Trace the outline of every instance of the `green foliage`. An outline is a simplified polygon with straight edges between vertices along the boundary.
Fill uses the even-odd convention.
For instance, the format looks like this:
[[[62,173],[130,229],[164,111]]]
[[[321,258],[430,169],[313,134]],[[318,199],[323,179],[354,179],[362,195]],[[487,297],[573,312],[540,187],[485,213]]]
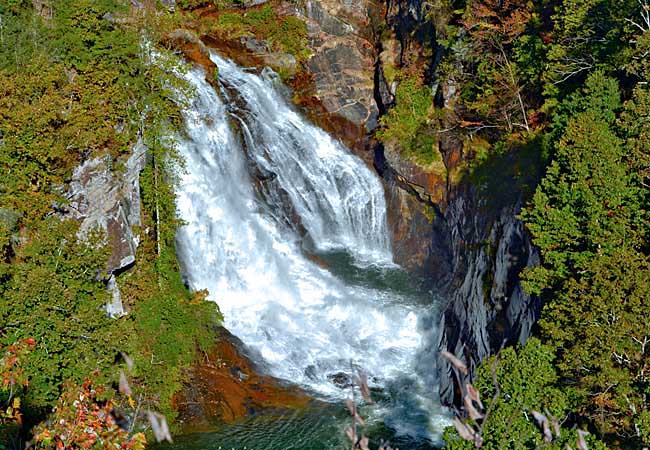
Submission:
[[[584,97],[573,97],[567,102],[568,122],[556,147],[556,156],[533,199],[532,208],[522,214],[537,244],[543,250],[545,265],[529,271],[527,289],[537,293],[544,287],[551,287],[576,272],[583,272],[596,256],[609,254],[631,237],[628,230],[632,197],[636,194],[630,185],[630,176],[623,163],[622,142],[611,128],[616,109],[620,104],[618,89],[615,82],[597,73],[588,80]]]
[[[650,203],[648,197],[649,193],[647,187],[650,183],[650,89],[645,85],[641,85],[635,90],[631,99],[626,102],[618,123],[622,131],[622,135],[626,141],[626,153],[624,157],[631,170],[634,177],[633,182],[641,187],[646,187],[639,192],[644,198],[641,203],[646,205]],[[650,226],[646,219],[646,227]],[[646,229],[646,237],[650,230]]]
[[[639,448],[647,445],[650,437],[647,364],[650,328],[642,318],[648,316],[650,225],[648,216],[650,173],[650,96],[647,89],[650,30],[634,24],[644,24],[644,4],[635,0],[569,0],[536,2],[479,0],[467,3],[461,23],[466,33],[446,36],[449,53],[440,68],[460,84],[460,106],[456,108],[460,126],[481,134],[486,149],[465,152],[476,157],[471,167],[471,182],[487,188],[482,191],[488,200],[509,201],[520,193],[499,189],[499,182],[506,178],[505,186],[513,186],[514,179],[533,186],[538,177],[529,175],[545,161],[550,161],[543,179],[522,217],[542,255],[542,265],[526,270],[522,281],[529,292],[542,296],[545,305],[537,334],[551,348],[557,376],[548,386],[571,391],[569,424],[583,423],[614,447]],[[532,130],[523,138],[512,125],[525,114],[518,114],[513,101],[519,93]],[[488,421],[484,430],[493,437],[507,436],[512,422],[498,423]],[[526,159],[537,162],[522,171],[517,155],[524,144]],[[494,448],[509,448],[504,442]],[[515,177],[508,176],[514,167]]]
[[[127,30],[117,28],[106,18],[105,14],[119,15],[128,12],[128,4],[113,0],[97,0],[93,1],[83,0],[72,4],[65,2],[60,2],[54,10],[54,16],[53,20],[56,25],[51,32],[51,45],[59,60],[69,68],[71,67],[81,72],[89,70],[97,70],[99,64],[116,67],[124,73],[132,73],[141,67],[138,56],[140,43],[131,33],[137,33],[136,29]],[[117,86],[121,85],[118,80]]]
[[[649,276],[650,268],[646,257],[624,247],[615,250],[613,254],[596,258],[588,269],[594,274],[579,280],[571,278],[548,304],[540,325],[545,337],[562,346],[558,367],[564,378],[574,384],[581,399],[576,411],[593,422],[601,433],[610,435],[607,439],[618,440],[612,435],[617,434],[631,440],[638,438],[637,431],[648,437],[647,416],[650,407],[646,399],[649,393],[647,380],[644,372],[646,367],[645,340],[650,333],[650,329],[644,321],[639,319],[648,315],[647,294],[650,290]]]
[[[520,199],[529,199],[534,192],[534,188],[542,177],[548,157],[544,149],[544,136],[539,133],[533,133],[526,135],[506,135],[492,146],[487,142],[477,137],[470,141],[465,142],[465,152],[474,151],[475,155],[469,167],[468,179],[479,188],[481,194],[486,201],[490,211],[498,211],[504,206],[513,204]]]
[[[300,62],[305,61],[311,54],[308,47],[306,24],[300,18],[289,15],[279,15],[272,5],[267,4],[259,8],[248,9],[244,11],[234,10],[221,13],[211,25],[210,31],[226,38],[231,39],[247,36],[252,36],[260,40],[266,40],[272,51],[291,54]]]
[[[615,70],[624,65],[625,48],[629,35],[629,27],[625,19],[638,16],[639,3],[635,0],[624,0],[613,2],[609,0],[562,0],[558,5],[553,16],[554,26],[552,38],[549,44],[548,55],[549,66],[544,76],[546,82],[545,93],[552,100],[547,107],[555,105],[555,99],[563,93],[569,92],[582,82],[589,73],[596,69]]]
[[[559,347],[557,366],[565,383],[571,383],[578,396],[577,411],[613,444],[618,446],[620,437],[636,445],[646,442],[650,431],[647,427],[649,386],[645,372],[650,325],[640,318],[650,315],[647,295],[650,290],[650,267],[647,254],[647,193],[640,189],[647,153],[643,144],[647,114],[643,91],[638,89],[634,100],[626,103],[625,111],[617,122],[616,118],[620,111],[620,95],[616,81],[597,72],[589,77],[580,93],[570,96],[559,109],[553,134],[556,138],[555,157],[531,204],[521,215],[542,255],[543,264],[526,272],[525,286],[529,291],[544,295],[547,301],[540,324],[543,337]]]
[[[137,28],[116,28],[103,18],[108,13],[119,14],[121,2],[115,0],[98,2],[86,0],[81,2],[57,1],[53,19],[46,24],[27,15],[3,17],[3,26],[15,31],[6,35],[0,47],[5,54],[0,59],[0,135],[2,139],[0,166],[6,176],[2,181],[3,195],[0,206],[31,213],[24,218],[27,222],[46,213],[57,196],[52,189],[53,184],[61,184],[76,165],[89,156],[108,153],[117,158],[127,153],[137,138],[144,110],[158,99],[151,111],[159,111],[161,102],[167,102],[166,112],[173,117],[173,104],[165,97],[169,91],[159,68],[147,62],[141,50],[141,36]],[[43,41],[36,48],[22,44],[33,37],[36,43]],[[11,54],[19,51],[20,57],[13,58]]]
[[[553,347],[543,344],[536,338],[531,338],[524,347],[504,349],[499,356],[493,356],[484,361],[477,371],[476,384],[486,408],[489,412],[486,419],[481,420],[483,444],[481,448],[492,450],[521,449],[550,449],[565,450],[567,444],[576,447],[577,431],[561,428],[559,436],[555,435],[552,443],[545,442],[543,433],[533,417],[533,411],[540,412],[548,417],[563,421],[574,405],[573,392],[569,389],[562,389],[557,386],[558,376],[553,364],[555,356]],[[473,442],[462,440],[454,428],[450,427],[445,432],[446,449],[471,449],[476,448]],[[606,447],[594,439],[588,439],[590,449],[603,449]]]
[[[65,380],[80,382],[98,369],[97,383],[113,383],[117,375],[113,367],[121,351],[132,355],[138,375],[132,385],[140,403],[172,416],[172,397],[180,385],[181,369],[193,361],[195,349],[209,345],[213,324],[221,320],[215,305],[189,293],[182,282],[173,245],[176,226],[173,167],[179,165],[173,140],[168,139],[180,125],[178,90],[191,94],[172,73],[183,69],[175,58],[158,49],[154,60],[152,44],[174,23],[173,17],[147,8],[133,10],[127,0],[63,0],[53,3],[51,14],[37,15],[31,2],[0,2],[2,25],[0,48],[0,220],[0,345],[7,345],[19,339],[33,338],[38,342],[23,365],[31,383],[23,398],[27,423],[34,424],[58,402]],[[108,319],[103,308],[109,298],[105,287],[107,258],[111,250],[100,245],[104,239],[99,231],[89,242],[79,239],[77,222],[60,220],[51,205],[67,203],[61,194],[74,167],[91,157],[109,155],[117,168],[121,165],[139,139],[147,146],[149,162],[141,177],[144,224],[135,268],[116,279],[130,314],[115,320]]]
[[[388,142],[398,143],[406,156],[421,164],[426,165],[440,161],[441,157],[437,147],[437,138],[430,125],[431,121],[430,111],[433,107],[431,89],[423,85],[421,81],[414,77],[407,77],[400,74],[397,78],[400,80],[396,90],[395,106],[380,121],[383,128],[377,133],[377,137],[382,140]]]
[[[77,224],[51,217],[43,224],[50,231],[33,236],[27,244],[18,248],[16,256],[18,263],[12,265],[11,278],[4,286],[2,295],[4,300],[0,305],[0,319],[4,326],[3,342],[31,338],[39,342],[24,365],[30,379],[30,385],[25,396],[26,406],[37,410],[51,405],[60,395],[59,387],[64,380],[71,378],[79,380],[90,371],[112,364],[115,348],[107,343],[116,342],[115,335],[117,323],[110,322],[101,310],[107,299],[106,290],[98,278],[105,263],[107,254],[79,241],[76,235]]]
[[[304,21],[294,16],[284,16],[280,22],[280,26],[276,28],[269,36],[269,40],[271,47],[279,51],[291,54],[299,61],[305,61],[311,54],[307,44],[307,30]]]
[[[218,7],[220,2],[215,2],[208,0],[176,0],[176,5],[182,9],[191,10],[204,6],[208,4],[216,4]]]
[[[624,49],[624,65],[625,69],[630,75],[642,80],[646,80],[650,79],[650,60],[647,56],[650,49],[650,30],[646,30],[645,32],[630,39],[630,45]]]
[[[472,120],[486,126],[510,131],[520,130],[530,131],[527,110],[532,101],[525,97],[524,86],[529,83],[534,86],[542,69],[543,46],[533,30],[540,24],[530,2],[514,1],[481,0],[467,3],[467,8],[461,21],[467,34],[457,42],[466,47],[462,58],[469,70],[462,76],[462,103]]]

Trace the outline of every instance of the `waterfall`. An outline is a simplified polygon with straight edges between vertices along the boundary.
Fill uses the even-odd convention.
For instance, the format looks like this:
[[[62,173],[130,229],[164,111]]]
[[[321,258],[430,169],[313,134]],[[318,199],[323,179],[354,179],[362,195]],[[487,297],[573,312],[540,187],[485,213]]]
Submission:
[[[287,192],[296,211],[318,249],[344,248],[353,253],[358,259],[376,263],[386,263],[392,260],[386,224],[386,208],[383,189],[377,177],[356,157],[322,130],[308,123],[290,107],[275,88],[277,81],[272,72],[267,70],[262,78],[241,70],[232,62],[214,55],[213,59],[219,68],[220,74],[225,83],[235,89],[244,102],[246,135],[249,141],[248,150],[255,162],[265,171],[275,174],[283,190]]]
[[[344,146],[307,121],[289,105],[279,90],[273,73],[267,71],[257,76],[214,54],[226,103],[204,79],[204,73],[195,69],[184,75],[197,92],[183,112],[187,133],[179,142],[179,151],[185,162],[177,193],[177,209],[185,224],[177,234],[179,256],[188,284],[194,289],[209,289],[209,298],[217,302],[225,316],[225,326],[254,351],[271,375],[299,384],[325,399],[345,398],[349,392],[336,386],[331,380],[350,371],[350,360],[367,372],[373,386],[386,387],[400,379],[414,380],[424,340],[421,319],[429,314],[431,306],[384,284],[379,287],[347,275],[366,272],[379,279],[385,271],[395,271],[387,229],[384,191],[376,175]],[[319,255],[334,254],[348,255],[352,262],[340,273],[305,256],[311,252]],[[235,123],[242,133],[235,133]]]

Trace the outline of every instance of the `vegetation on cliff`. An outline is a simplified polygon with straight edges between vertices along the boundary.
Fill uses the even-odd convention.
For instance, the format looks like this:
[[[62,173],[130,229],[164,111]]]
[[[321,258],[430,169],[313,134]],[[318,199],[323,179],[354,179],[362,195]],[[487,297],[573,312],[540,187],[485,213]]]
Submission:
[[[439,1],[430,3],[425,15],[437,34],[434,48],[427,51],[438,56],[425,60],[404,56],[401,70],[416,73],[422,90],[432,85],[438,91],[426,101],[413,102],[413,84],[403,80],[396,92],[396,106],[385,116],[379,138],[387,140],[399,136],[403,153],[420,155],[430,144],[419,138],[434,130],[440,134],[437,142],[466,141],[463,158],[472,160],[467,181],[489,186],[488,198],[522,194],[529,202],[520,215],[541,253],[542,264],[523,273],[524,288],[543,299],[545,306],[534,333],[539,337],[518,351],[520,358],[531,359],[523,381],[511,350],[504,350],[497,360],[489,359],[478,371],[478,385],[485,399],[492,396],[499,385],[499,398],[489,419],[467,419],[482,426],[484,448],[550,448],[570,441],[541,442],[535,419],[525,411],[545,407],[570,427],[582,427],[612,448],[640,448],[650,444],[650,384],[648,378],[650,293],[648,189],[650,134],[649,95],[650,5],[646,0],[547,0],[539,2],[512,0]],[[502,160],[531,162],[518,168],[514,178],[507,176],[509,193],[495,179]],[[468,446],[448,433],[451,449]],[[547,404],[546,388],[562,397]],[[515,382],[523,385],[504,396],[508,386]],[[490,376],[490,367],[496,364],[496,380]],[[523,186],[511,187],[512,179]]]
[[[283,80],[288,80],[304,68],[304,64],[311,54],[308,43],[306,23],[284,4],[276,0],[247,5],[238,0],[212,0],[210,1],[197,1],[181,2],[181,14],[185,19],[186,26],[192,29],[205,41],[229,57],[247,66],[268,66],[276,70]]]
[[[304,61],[310,54],[307,45],[307,31],[304,21],[294,16],[280,16],[273,6],[266,4],[257,9],[239,10],[231,10],[219,13],[214,20],[209,22],[207,31],[221,38],[232,39],[249,36],[266,41],[272,51],[291,54],[298,61]]]
[[[534,449],[539,448],[563,450],[576,444],[579,438],[577,430],[563,426],[564,418],[571,413],[573,403],[572,392],[559,386],[558,372],[554,365],[554,348],[541,342],[536,338],[531,338],[524,347],[504,349],[499,356],[493,356],[485,360],[475,375],[474,385],[480,391],[486,417],[481,421],[483,448],[504,450],[511,449]],[[460,438],[454,428],[448,428],[445,434],[446,449],[471,449],[476,448],[475,442]],[[555,423],[548,424],[552,437],[552,443],[538,426],[534,414],[543,414]],[[605,449],[605,445],[590,435],[585,441],[591,449]]]
[[[395,94],[396,100],[395,107],[391,108],[380,120],[382,127],[377,133],[377,137],[382,141],[399,143],[406,156],[424,166],[441,160],[441,156],[437,148],[437,140],[435,131],[431,128],[431,113],[433,109],[431,89],[423,85],[422,80],[414,76],[401,75],[397,77],[398,83]]]
[[[116,365],[124,362],[123,353],[134,361],[132,384],[134,401],[118,404],[128,416],[139,410],[154,409],[173,419],[172,395],[180,389],[181,370],[194,360],[197,346],[205,348],[212,338],[212,326],[220,320],[216,306],[189,292],[183,285],[175,255],[174,236],[177,225],[173,188],[174,142],[169,137],[180,123],[179,107],[172,90],[184,89],[171,72],[183,68],[161,48],[156,50],[158,62],[152,63],[153,49],[161,34],[173,27],[174,19],[167,11],[116,0],[33,2],[19,0],[0,3],[0,173],[0,298],[0,349],[28,339],[35,342],[20,367],[30,378],[21,395],[21,420],[28,428],[44,418],[58,402],[68,380],[79,385],[91,375],[94,383],[107,385],[103,398],[111,398],[118,380]],[[118,172],[138,140],[147,147],[148,162],[140,178],[143,221],[135,266],[116,279],[129,314],[117,319],[109,319],[103,307],[108,302],[106,261],[110,252],[100,231],[83,240],[78,237],[78,222],[59,218],[59,212],[66,209],[65,188],[73,169],[88,158],[108,157]],[[0,445],[9,445],[10,429],[1,429]],[[14,393],[2,391],[0,401],[4,404],[15,397]]]

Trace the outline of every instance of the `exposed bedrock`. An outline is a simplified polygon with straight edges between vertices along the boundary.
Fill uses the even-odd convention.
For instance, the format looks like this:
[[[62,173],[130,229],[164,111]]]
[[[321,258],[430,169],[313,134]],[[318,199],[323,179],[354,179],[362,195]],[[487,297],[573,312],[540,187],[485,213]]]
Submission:
[[[315,1],[311,0],[306,2],[304,9],[312,54],[307,63],[307,67],[313,75],[314,90],[313,95],[321,104],[326,114],[340,118],[339,122],[347,122],[354,126],[337,132],[345,131],[345,141],[363,140],[368,133],[376,128],[379,111],[374,99],[374,63],[376,59],[373,30],[373,18],[378,13],[370,1],[349,2],[336,0]]]
[[[179,413],[179,422],[185,431],[206,431],[214,429],[224,422],[233,422],[247,416],[254,415],[265,409],[274,409],[299,408],[307,406],[311,400],[306,394],[295,388],[283,386],[280,381],[269,376],[261,375],[246,353],[247,349],[238,339],[223,328],[218,329],[219,340],[186,372],[184,387],[174,398],[174,404]]]
[[[99,157],[88,159],[75,169],[65,194],[68,203],[56,206],[62,217],[76,219],[81,223],[78,233],[80,238],[87,239],[96,231],[100,232],[111,252],[106,265],[106,275],[99,276],[106,281],[107,288],[111,294],[110,300],[106,307],[107,314],[112,317],[118,317],[126,314],[121,299],[121,295],[115,279],[115,275],[133,265],[136,260],[136,251],[140,241],[138,230],[142,224],[139,176],[146,163],[146,146],[139,140],[133,147],[130,156],[123,167],[118,170],[111,156]]]
[[[114,272],[126,268],[135,262],[135,254],[139,241],[139,237],[132,227],[141,225],[141,216],[139,175],[145,164],[146,152],[145,146],[138,142],[134,147],[124,169],[117,171],[113,169],[113,161],[110,156],[89,159],[75,169],[66,194],[69,203],[60,207],[64,217],[80,220],[79,237],[86,237],[94,230],[104,231],[111,253],[107,265],[107,272]]]
[[[437,218],[438,229],[449,238],[448,245],[432,246],[431,261],[450,258],[443,262],[451,268],[451,279],[445,290],[448,303],[443,310],[440,327],[439,348],[451,352],[464,360],[472,372],[481,360],[497,351],[504,345],[525,342],[530,335],[531,329],[538,317],[541,307],[539,299],[524,293],[518,275],[526,267],[538,264],[539,256],[520,220],[516,218],[521,206],[519,201],[491,211],[473,186],[466,186],[452,193],[447,209],[442,216]],[[455,400],[454,380],[451,368],[445,361],[439,360],[440,395],[444,403],[451,403]]]

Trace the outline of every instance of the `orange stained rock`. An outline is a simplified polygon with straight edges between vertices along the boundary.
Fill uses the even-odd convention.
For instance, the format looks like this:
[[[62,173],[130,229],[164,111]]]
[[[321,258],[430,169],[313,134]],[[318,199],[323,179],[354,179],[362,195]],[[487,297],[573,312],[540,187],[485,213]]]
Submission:
[[[179,420],[185,431],[206,431],[217,427],[219,423],[230,423],[258,413],[265,409],[301,408],[307,406],[311,400],[306,394],[296,387],[282,385],[278,379],[257,373],[251,362],[237,347],[241,344],[227,331],[222,329],[220,339],[209,352],[200,355],[200,359],[190,370],[183,390],[175,396],[174,403],[180,415]]]

